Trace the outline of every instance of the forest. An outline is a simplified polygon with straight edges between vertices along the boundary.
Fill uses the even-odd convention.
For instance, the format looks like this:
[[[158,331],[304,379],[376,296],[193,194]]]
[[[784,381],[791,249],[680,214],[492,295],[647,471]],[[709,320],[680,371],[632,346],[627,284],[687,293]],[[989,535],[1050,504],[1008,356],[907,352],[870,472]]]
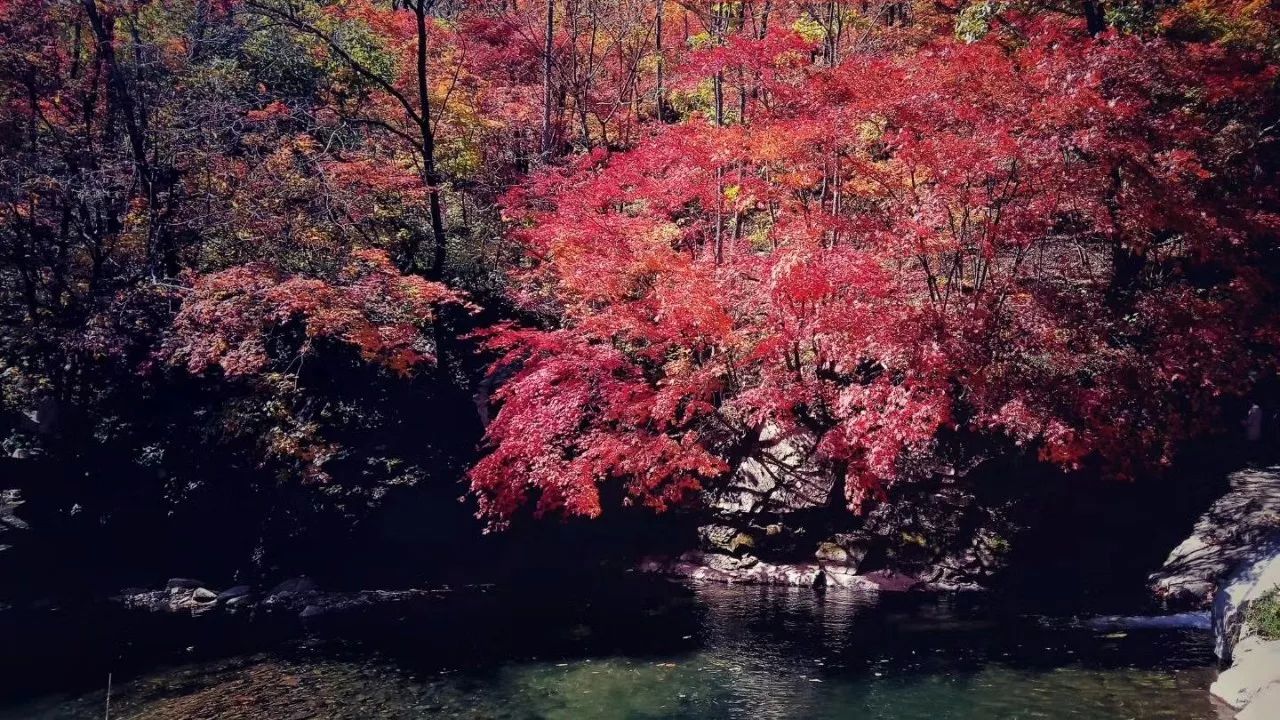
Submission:
[[[493,720],[971,720],[1034,717],[1056,720],[1270,720],[1280,702],[1280,4],[1275,0],[0,0],[0,720],[370,718]]]
[[[269,564],[278,540],[346,531],[411,487],[431,486],[479,532],[580,518],[655,517],[695,510],[742,473],[797,444],[834,479],[829,504],[853,518],[878,508],[911,509],[914,489],[1014,458],[1045,476],[1086,476],[1120,484],[1165,473],[1190,448],[1234,432],[1248,403],[1277,396],[1277,62],[1280,58],[1277,8],[1264,0],[899,1],[505,0],[0,0],[0,432],[7,464],[33,506],[44,495],[69,508],[57,522],[125,526],[168,516],[197,524],[234,509],[239,557]]]

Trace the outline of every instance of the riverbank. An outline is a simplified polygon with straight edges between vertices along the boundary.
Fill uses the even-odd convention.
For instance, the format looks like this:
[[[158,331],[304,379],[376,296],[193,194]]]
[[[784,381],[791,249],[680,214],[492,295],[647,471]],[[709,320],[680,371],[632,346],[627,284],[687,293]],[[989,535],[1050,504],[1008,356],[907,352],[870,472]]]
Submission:
[[[1236,711],[1238,720],[1270,720],[1280,714],[1280,638],[1255,623],[1253,609],[1269,595],[1280,589],[1280,466],[1240,470],[1229,477],[1230,489],[1199,518],[1191,535],[1173,550],[1163,566],[1149,578],[1152,591],[1172,608],[1211,608],[1215,653],[1225,667],[1210,691]]]

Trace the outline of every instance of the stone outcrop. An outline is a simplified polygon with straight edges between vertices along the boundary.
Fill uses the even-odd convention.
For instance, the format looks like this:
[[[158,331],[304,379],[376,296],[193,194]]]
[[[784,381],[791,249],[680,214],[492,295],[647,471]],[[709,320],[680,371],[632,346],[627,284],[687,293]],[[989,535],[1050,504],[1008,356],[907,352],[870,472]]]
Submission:
[[[698,528],[698,535],[701,548],[709,552],[723,552],[732,555],[739,555],[755,546],[755,539],[750,533],[726,524],[709,524]]]
[[[1222,661],[1232,661],[1235,644],[1250,635],[1251,631],[1246,625],[1246,615],[1252,603],[1269,590],[1280,587],[1280,536],[1248,553],[1246,558],[1225,580],[1214,596],[1213,607],[1213,619],[1215,634],[1215,652]],[[1280,675],[1280,665],[1276,670]]]
[[[717,515],[726,518],[743,518],[762,515],[783,515],[803,510],[825,507],[829,504],[837,480],[834,471],[819,459],[816,451],[818,439],[813,433],[803,430],[786,430],[771,421],[762,427],[754,449],[739,465],[728,483],[708,491],[704,499]]]
[[[29,530],[27,523],[17,516],[16,512],[23,503],[20,492],[14,489],[0,490],[0,552],[11,547],[11,543],[19,533]]]
[[[1280,640],[1263,638],[1247,621],[1251,605],[1272,589],[1280,587],[1280,467],[1241,470],[1229,476],[1230,488],[1197,522],[1191,535],[1174,549],[1159,571],[1150,576],[1149,587],[1170,607],[1212,607],[1211,626],[1214,632],[1215,652],[1228,665],[1211,687],[1211,693],[1238,711],[1237,720],[1257,720],[1280,716]]]
[[[837,533],[819,544],[814,556],[819,562],[829,566],[837,566],[855,572],[865,559],[871,548],[871,539],[857,533]]]
[[[1256,560],[1261,548],[1280,535],[1280,467],[1237,471],[1230,476],[1230,489],[1197,522],[1191,535],[1172,551],[1160,569],[1149,578],[1149,586],[1169,607],[1177,609],[1208,608],[1221,581],[1240,565]]]
[[[1232,665],[1221,673],[1210,689],[1211,693],[1232,707],[1242,711],[1247,709],[1265,695],[1274,696],[1280,686],[1280,641],[1265,640],[1256,635],[1251,635],[1237,642]]]
[[[824,572],[824,584],[858,586],[866,570],[891,568],[897,572],[891,584],[900,585],[904,576],[938,589],[969,589],[987,580],[1004,566],[1010,529],[1000,508],[986,508],[958,478],[963,474],[945,463],[924,471],[918,481],[904,484],[900,493],[856,516],[847,510],[839,468],[824,460],[818,451],[820,435],[802,425],[786,425],[770,421],[747,438],[724,438],[725,452],[741,457],[726,480],[710,485],[702,496],[708,517],[697,531],[697,548],[707,555],[702,562],[671,562],[676,575],[689,576],[694,566],[702,576],[723,571],[722,561],[714,559],[715,553],[738,557],[749,553],[765,561],[765,567],[801,567],[815,565]],[[764,576],[785,583],[808,583],[805,572],[772,573],[757,567],[734,581],[760,582]]]
[[[1251,553],[1252,559],[1241,564],[1223,584],[1214,597],[1213,622],[1215,634],[1215,650],[1222,659],[1231,663],[1210,688],[1212,693],[1232,706],[1242,711],[1238,717],[1247,717],[1260,711],[1254,706],[1265,707],[1280,695],[1280,640],[1261,637],[1248,621],[1249,608],[1269,591],[1280,588],[1280,542],[1274,540]],[[1280,705],[1270,705],[1272,712],[1280,711]],[[1263,714],[1258,717],[1275,717]]]

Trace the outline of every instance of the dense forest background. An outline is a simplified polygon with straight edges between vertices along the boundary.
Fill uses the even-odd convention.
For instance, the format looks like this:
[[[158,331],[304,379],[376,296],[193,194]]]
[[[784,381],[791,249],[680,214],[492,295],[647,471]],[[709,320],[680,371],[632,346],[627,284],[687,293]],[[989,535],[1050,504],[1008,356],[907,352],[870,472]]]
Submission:
[[[1249,402],[1276,408],[1277,154],[1277,8],[1264,0],[1012,2],[566,0],[457,2],[422,0],[0,0],[0,471],[51,555],[83,571],[144,548],[158,566],[193,552],[246,573],[321,566],[392,524],[447,555],[460,539],[542,518],[602,518],[631,527],[630,550],[661,546],[666,526],[649,521],[652,511],[696,509],[750,468],[800,448],[837,481],[828,504],[851,517],[881,508],[908,509],[979,469],[1020,463],[1013,493],[1057,501],[1070,492],[1158,477],[1206,439],[1234,437]]]

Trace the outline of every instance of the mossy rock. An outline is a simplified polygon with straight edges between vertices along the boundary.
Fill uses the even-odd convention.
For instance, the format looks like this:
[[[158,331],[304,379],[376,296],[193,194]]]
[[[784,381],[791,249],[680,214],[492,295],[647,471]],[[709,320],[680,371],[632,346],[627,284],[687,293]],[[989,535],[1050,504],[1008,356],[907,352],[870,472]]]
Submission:
[[[698,535],[704,550],[722,552],[732,555],[739,555],[755,547],[755,538],[747,532],[728,525],[717,524],[703,526],[698,528]]]

